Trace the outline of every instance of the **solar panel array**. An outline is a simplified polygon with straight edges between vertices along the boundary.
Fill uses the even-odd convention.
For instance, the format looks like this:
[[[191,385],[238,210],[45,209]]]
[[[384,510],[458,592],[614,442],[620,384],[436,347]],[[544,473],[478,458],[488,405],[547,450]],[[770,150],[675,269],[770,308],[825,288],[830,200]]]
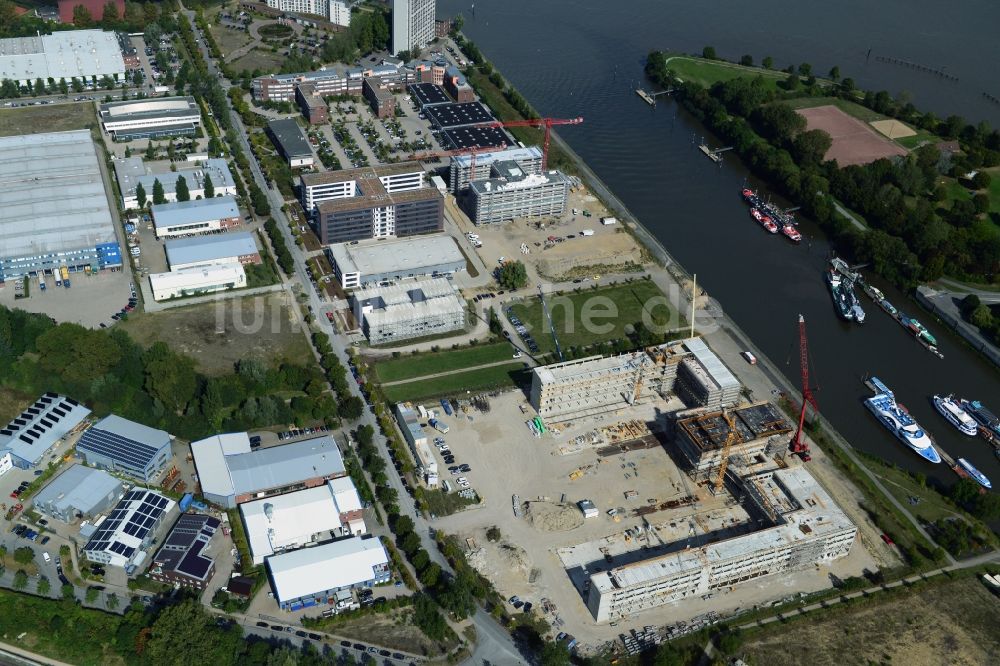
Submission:
[[[83,550],[91,552],[109,551],[130,560],[136,552],[138,545],[142,543],[162,518],[169,503],[167,498],[146,490],[134,490],[127,493],[115,508],[100,525]],[[127,535],[134,538],[127,541],[137,544],[134,546],[124,542],[121,535]]]
[[[71,411],[74,407],[80,405],[76,400],[53,393],[47,392],[4,427],[0,429],[0,435],[7,436],[18,435],[18,439],[28,444],[32,444],[54,426]]]
[[[136,472],[141,476],[146,468],[155,458],[159,449],[139,441],[105,430],[94,427],[84,433],[77,445],[78,450],[104,456],[113,460],[121,466]]]
[[[155,560],[166,571],[171,571],[201,581],[205,579],[213,564],[213,560],[203,553],[221,523],[218,519],[198,514],[183,514],[171,530]]]

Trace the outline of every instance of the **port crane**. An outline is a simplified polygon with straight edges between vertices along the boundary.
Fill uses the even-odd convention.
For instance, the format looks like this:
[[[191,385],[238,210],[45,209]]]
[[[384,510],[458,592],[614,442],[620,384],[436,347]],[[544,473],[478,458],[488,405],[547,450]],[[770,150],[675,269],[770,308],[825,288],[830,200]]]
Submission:
[[[497,121],[481,124],[482,127],[506,128],[519,127],[525,127],[544,128],[544,133],[542,167],[543,172],[547,167],[547,162],[551,136],[551,127],[559,125],[575,125],[583,123],[582,117],[568,119],[546,118],[541,118],[512,121]]]
[[[790,448],[792,453],[800,456],[803,461],[809,461],[810,457],[807,443],[802,440],[802,436],[807,405],[811,403],[818,412],[818,406],[809,383],[809,367],[807,339],[804,317],[800,313],[798,322],[799,330],[799,343],[802,392],[802,404],[800,412],[798,426]]]

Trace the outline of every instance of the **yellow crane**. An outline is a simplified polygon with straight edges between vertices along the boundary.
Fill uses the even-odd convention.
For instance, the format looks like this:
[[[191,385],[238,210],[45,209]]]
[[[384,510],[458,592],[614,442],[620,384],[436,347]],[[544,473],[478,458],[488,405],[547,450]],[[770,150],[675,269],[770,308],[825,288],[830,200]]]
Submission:
[[[735,424],[732,418],[724,409],[721,416],[725,420],[728,427],[728,432],[722,448],[720,462],[714,484],[714,491],[716,495],[721,491],[724,485],[724,479],[727,468],[732,446],[737,436]]]

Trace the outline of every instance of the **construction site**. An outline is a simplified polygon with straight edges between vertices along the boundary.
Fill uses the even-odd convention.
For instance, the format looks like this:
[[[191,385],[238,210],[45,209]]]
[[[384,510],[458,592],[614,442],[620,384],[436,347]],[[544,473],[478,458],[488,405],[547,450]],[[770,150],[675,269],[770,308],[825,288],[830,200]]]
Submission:
[[[738,383],[722,361],[700,341],[689,340],[610,359],[600,357],[535,369],[542,385],[547,372],[568,384],[561,388],[583,400],[588,389],[593,411],[573,405],[570,417],[550,421],[535,408],[536,390],[527,403],[520,392],[492,396],[489,413],[471,414],[451,425],[448,441],[452,449],[474,464],[470,477],[484,501],[480,507],[437,520],[434,526],[467,539],[469,562],[492,581],[505,596],[515,595],[539,608],[556,631],[579,632],[597,641],[614,640],[624,628],[685,624],[685,629],[797,594],[829,588],[831,581],[879,568],[856,536],[857,528],[789,446],[795,427],[769,402],[741,403]],[[603,372],[621,375],[622,363],[629,363],[629,381],[600,379]],[[502,538],[491,542],[485,534],[495,526]],[[602,384],[608,394],[597,396]]]

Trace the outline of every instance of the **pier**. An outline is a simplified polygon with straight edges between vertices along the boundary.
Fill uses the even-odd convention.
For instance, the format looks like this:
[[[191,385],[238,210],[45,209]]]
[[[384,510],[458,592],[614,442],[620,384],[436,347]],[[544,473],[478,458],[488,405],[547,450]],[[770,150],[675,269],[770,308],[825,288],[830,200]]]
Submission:
[[[885,56],[875,56],[875,61],[884,63],[898,65],[926,73],[935,75],[950,81],[959,81],[958,77],[945,72],[943,69],[935,68],[908,61],[901,59]]]
[[[641,88],[636,89],[636,94],[645,101],[648,105],[655,107],[656,103],[654,96],[649,93]]]
[[[731,146],[714,150],[710,149],[705,143],[699,145],[699,149],[710,159],[717,163],[721,163],[723,159],[721,153],[731,150],[735,147]]]

